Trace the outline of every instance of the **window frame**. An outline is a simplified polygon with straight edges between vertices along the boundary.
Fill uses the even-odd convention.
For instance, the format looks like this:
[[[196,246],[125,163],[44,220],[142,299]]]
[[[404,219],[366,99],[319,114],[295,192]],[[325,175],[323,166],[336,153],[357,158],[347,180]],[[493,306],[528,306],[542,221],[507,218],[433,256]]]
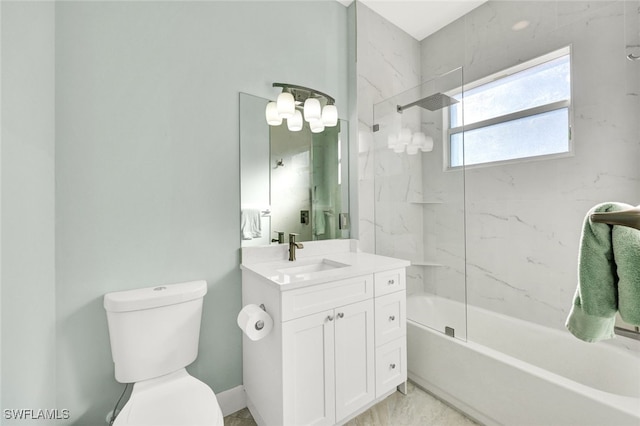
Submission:
[[[475,168],[488,167],[523,162],[537,161],[574,156],[574,147],[572,131],[573,125],[573,61],[571,45],[564,47],[548,53],[523,62],[516,65],[471,82],[448,92],[447,95],[453,97],[461,95],[464,103],[464,93],[483,85],[498,81],[525,70],[535,67],[564,56],[569,56],[570,98],[522,110],[483,120],[470,124],[465,124],[463,115],[463,124],[454,128],[450,128],[451,107],[447,107],[447,112],[443,114],[443,138],[445,145],[443,152],[443,160],[444,171],[454,171],[463,168]],[[568,118],[567,128],[568,134],[568,147],[567,151],[549,154],[545,154],[501,160],[490,161],[468,165],[464,164],[456,166],[451,166],[451,139],[453,135],[462,133],[464,138],[464,132],[474,130],[554,111],[567,108]]]

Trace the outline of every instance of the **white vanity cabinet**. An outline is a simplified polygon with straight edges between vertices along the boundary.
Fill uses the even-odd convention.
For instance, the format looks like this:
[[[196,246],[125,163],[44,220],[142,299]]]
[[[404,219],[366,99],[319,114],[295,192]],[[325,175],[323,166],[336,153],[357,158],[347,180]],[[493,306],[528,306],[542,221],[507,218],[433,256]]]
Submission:
[[[406,381],[405,268],[407,261],[360,253],[334,254],[323,254],[323,260],[304,259],[297,263],[278,262],[242,265],[243,305],[251,304],[262,305],[274,321],[273,330],[261,340],[251,341],[247,336],[243,336],[243,379],[248,407],[259,426],[335,425],[344,423],[392,393]],[[299,272],[306,265],[319,265],[327,260],[348,265],[328,272]],[[286,275],[287,268],[299,271]]]
[[[372,299],[363,301],[282,323],[283,353],[283,412],[285,425],[332,425],[373,400],[375,396],[373,306]]]

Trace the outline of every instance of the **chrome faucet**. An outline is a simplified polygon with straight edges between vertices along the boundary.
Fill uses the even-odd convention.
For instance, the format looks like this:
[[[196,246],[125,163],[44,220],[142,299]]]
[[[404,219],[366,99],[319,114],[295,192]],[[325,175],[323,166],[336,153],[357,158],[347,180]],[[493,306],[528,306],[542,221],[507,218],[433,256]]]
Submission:
[[[305,248],[304,247],[302,243],[296,243],[296,238],[299,234],[294,233],[290,233],[289,236],[289,261],[295,261],[296,259],[296,248],[301,249]]]

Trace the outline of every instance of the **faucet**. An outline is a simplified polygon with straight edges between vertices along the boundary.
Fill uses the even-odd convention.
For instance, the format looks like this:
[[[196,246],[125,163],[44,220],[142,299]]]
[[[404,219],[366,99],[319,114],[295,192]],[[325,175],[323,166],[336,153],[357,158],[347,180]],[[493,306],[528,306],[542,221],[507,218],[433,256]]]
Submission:
[[[302,243],[296,243],[296,238],[299,234],[294,233],[290,233],[289,236],[289,261],[295,261],[296,259],[296,248],[301,249],[305,248],[304,247]]]
[[[274,231],[278,234],[278,238],[276,239],[272,239],[271,242],[276,242],[279,244],[284,244],[284,232],[278,231]]]

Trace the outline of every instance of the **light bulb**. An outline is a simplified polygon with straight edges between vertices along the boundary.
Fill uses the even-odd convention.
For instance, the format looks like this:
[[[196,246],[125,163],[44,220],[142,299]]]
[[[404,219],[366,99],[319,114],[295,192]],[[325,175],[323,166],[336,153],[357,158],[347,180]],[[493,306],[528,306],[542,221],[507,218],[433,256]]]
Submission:
[[[291,118],[287,119],[287,126],[290,131],[298,131],[302,130],[303,126],[303,121],[302,114],[299,110],[295,110],[294,114]]]
[[[265,114],[267,123],[273,126],[277,126],[282,124],[282,119],[279,115],[277,110],[277,106],[276,102],[269,102],[266,107]]]
[[[404,144],[398,143],[393,147],[393,151],[396,153],[400,153],[404,152],[405,146]]]
[[[293,95],[291,93],[283,92],[277,97],[277,110],[280,118],[284,118],[289,119],[294,115],[295,111],[295,104]]]
[[[309,123],[310,127],[312,133],[319,133],[323,131],[324,131],[325,127],[322,121],[320,120],[316,120]]]
[[[321,106],[319,100],[315,98],[308,98],[304,103],[304,119],[308,122],[319,120],[321,119]]]
[[[407,154],[410,155],[414,155],[418,153],[419,149],[420,148],[416,145],[408,145],[406,148]]]
[[[330,127],[336,126],[338,121],[338,113],[336,105],[325,105],[322,111],[322,121],[325,126]]]

